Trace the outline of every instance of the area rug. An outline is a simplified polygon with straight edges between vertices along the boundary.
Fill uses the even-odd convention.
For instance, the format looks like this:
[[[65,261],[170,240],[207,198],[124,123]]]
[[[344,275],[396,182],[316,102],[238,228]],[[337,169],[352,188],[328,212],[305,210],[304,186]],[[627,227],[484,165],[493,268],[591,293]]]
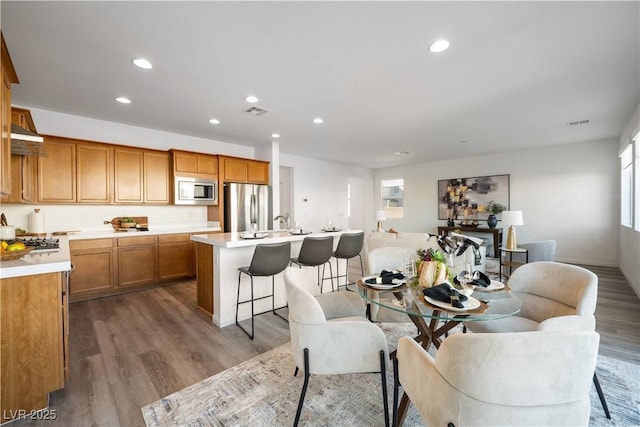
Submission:
[[[289,344],[285,344],[141,408],[146,426],[292,426],[303,381],[303,375],[293,376],[295,366]],[[299,425],[312,426],[384,426],[380,376],[373,374],[350,374],[352,375],[311,376]],[[597,373],[612,415],[612,420],[606,420],[594,387],[591,393],[591,415],[590,426],[640,426],[640,366],[605,357],[598,356]],[[416,331],[412,324],[383,324],[379,324],[388,337],[390,348],[395,348],[398,338],[403,335],[414,335]],[[424,426],[414,407],[410,406],[404,426]],[[389,400],[391,405],[393,379],[391,365],[387,373]]]

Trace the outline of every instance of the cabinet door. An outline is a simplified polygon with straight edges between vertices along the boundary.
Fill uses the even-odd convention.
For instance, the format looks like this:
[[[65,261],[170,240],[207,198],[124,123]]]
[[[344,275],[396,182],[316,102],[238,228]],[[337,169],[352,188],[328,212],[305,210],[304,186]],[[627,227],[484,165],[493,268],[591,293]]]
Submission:
[[[198,158],[196,153],[190,153],[174,152],[174,166],[175,172],[183,172],[196,173],[198,170]]]
[[[11,146],[10,137],[11,115],[11,83],[9,78],[4,69],[4,64],[3,62],[2,75],[1,102],[1,134],[0,167],[0,193],[3,195],[8,195],[12,192],[11,183]]]
[[[163,152],[159,152],[145,151],[143,156],[144,162],[144,203],[170,204],[169,164],[169,153]]]
[[[224,160],[224,181],[235,182],[247,182],[247,160],[244,159],[226,158]]]
[[[11,181],[12,185],[12,189],[11,193],[6,200],[6,202],[25,203],[31,203],[35,201],[35,166],[36,160],[35,156],[29,156],[15,155],[15,154],[11,156],[11,172],[12,176]]]
[[[77,202],[82,203],[98,203],[107,204],[112,202],[112,174],[113,168],[112,164],[113,148],[106,144],[91,144],[79,143],[76,150],[77,160]]]
[[[125,287],[153,283],[157,281],[157,255],[156,246],[146,245],[148,246],[138,246],[118,248],[118,265],[119,287]]]
[[[198,155],[197,160],[197,172],[199,173],[217,175],[217,165],[218,161],[217,156],[205,155]]]
[[[28,414],[33,410],[45,408],[48,404],[49,393],[64,387],[64,357],[62,297],[62,282],[61,273],[48,273],[0,280],[0,333],[2,337],[0,350],[1,370],[0,412],[3,422],[11,418],[10,414],[15,414],[18,409],[23,410]]]
[[[115,195],[114,199],[115,203],[143,203],[143,151],[141,150],[122,148],[119,147],[114,150],[115,176]]]
[[[191,246],[188,233],[179,235],[159,236],[158,256],[159,280],[162,281],[179,279],[193,276],[191,252]]]
[[[269,168],[268,170],[269,163],[261,161],[247,160],[247,181],[251,183],[262,184],[269,184]]]
[[[72,203],[76,202],[76,143],[63,138],[53,137],[45,137],[45,150],[48,154],[47,158],[39,156],[37,160],[37,181],[38,203]]]
[[[114,246],[114,239],[93,239],[89,240],[70,241],[71,257],[71,261],[74,267],[70,277],[70,296],[75,297],[101,290],[112,289],[116,288],[116,260]]]

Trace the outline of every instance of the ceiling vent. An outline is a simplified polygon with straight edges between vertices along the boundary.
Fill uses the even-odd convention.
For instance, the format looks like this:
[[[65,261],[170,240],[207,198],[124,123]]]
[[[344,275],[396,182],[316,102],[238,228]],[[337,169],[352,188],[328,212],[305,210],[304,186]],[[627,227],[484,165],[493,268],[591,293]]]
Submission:
[[[247,109],[242,111],[257,116],[263,115],[267,113],[269,111],[267,110],[256,106],[252,106]]]
[[[568,126],[576,126],[588,124],[591,121],[588,119],[584,120],[574,121],[568,123]]]

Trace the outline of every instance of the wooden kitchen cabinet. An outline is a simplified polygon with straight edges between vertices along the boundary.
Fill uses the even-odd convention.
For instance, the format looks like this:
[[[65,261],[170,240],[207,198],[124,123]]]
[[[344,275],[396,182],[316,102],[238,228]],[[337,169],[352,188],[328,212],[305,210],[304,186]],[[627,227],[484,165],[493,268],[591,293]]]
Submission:
[[[82,142],[77,144],[76,150],[77,164],[76,172],[77,192],[76,202],[81,203],[96,203],[107,204],[112,203],[113,199],[112,193],[113,173],[113,147],[107,144],[91,143]]]
[[[70,296],[72,300],[101,291],[107,291],[115,289],[117,285],[117,262],[115,246],[115,239],[110,238],[100,239],[74,240],[69,242],[71,258],[71,262],[74,267],[71,273],[70,284]]]
[[[42,204],[53,203],[73,203],[77,202],[76,195],[76,141],[71,139],[52,136],[44,136],[45,151],[49,154],[47,157],[37,157],[37,201]]]
[[[269,184],[269,162],[264,161],[220,156],[221,161],[220,161],[223,172],[223,181],[228,182],[250,183],[261,184]]]
[[[115,194],[114,199],[115,203],[143,203],[143,151],[138,149],[126,147],[117,147],[114,151]]]
[[[4,202],[25,203],[32,203],[36,201],[35,187],[36,173],[36,157],[19,155],[11,155],[12,191]]]
[[[116,147],[114,151],[115,165],[115,203],[160,204],[170,204],[169,177],[169,153],[152,150],[144,150],[127,147]]]
[[[1,103],[0,120],[0,128],[1,132],[0,145],[0,193],[3,199],[12,192],[11,177],[11,142],[10,138],[11,128],[11,85],[19,82],[18,78],[12,63],[3,35],[0,34],[1,42],[1,58],[0,62],[1,66],[2,82],[0,102]]]
[[[144,192],[144,203],[153,204],[170,204],[170,186],[169,171],[170,157],[168,152],[152,151],[146,150],[143,154],[143,160],[144,180],[143,184]]]
[[[185,177],[197,177],[211,179],[216,179],[218,172],[218,157],[214,155],[208,155],[206,154],[172,150],[173,162],[173,170],[174,176]]]
[[[255,160],[247,160],[247,182],[251,183],[260,184],[269,184],[269,163],[267,162]]]
[[[193,266],[193,260],[191,248],[190,234],[173,234],[169,235],[158,235],[158,279],[161,281],[174,280],[191,277],[194,273]]]
[[[20,409],[27,413],[48,407],[48,393],[65,387],[65,367],[68,360],[67,308],[65,296],[66,286],[65,273],[48,273],[0,280],[0,314],[1,318],[0,331],[2,336],[0,354],[1,364],[0,377],[1,386],[0,406],[1,422],[10,421]]]
[[[118,286],[121,287],[133,286],[154,283],[158,281],[157,267],[158,263],[157,254],[156,236],[135,236],[137,237],[117,238],[118,252]]]

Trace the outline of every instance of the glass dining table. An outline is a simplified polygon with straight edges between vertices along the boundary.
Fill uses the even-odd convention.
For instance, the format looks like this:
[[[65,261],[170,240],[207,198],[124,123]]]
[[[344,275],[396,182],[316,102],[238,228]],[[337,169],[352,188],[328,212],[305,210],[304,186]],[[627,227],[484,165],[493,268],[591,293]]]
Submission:
[[[374,304],[382,308],[405,314],[417,327],[418,335],[413,339],[428,350],[432,343],[437,350],[448,332],[460,324],[470,322],[489,321],[511,316],[519,313],[523,305],[522,300],[505,285],[493,280],[489,291],[477,287],[467,300],[463,302],[464,308],[454,308],[451,304],[438,301],[424,296],[421,288],[410,288],[407,284],[395,285],[371,285],[366,283],[361,279],[349,288],[358,293],[369,304]],[[391,358],[395,357],[395,350],[391,354]]]

